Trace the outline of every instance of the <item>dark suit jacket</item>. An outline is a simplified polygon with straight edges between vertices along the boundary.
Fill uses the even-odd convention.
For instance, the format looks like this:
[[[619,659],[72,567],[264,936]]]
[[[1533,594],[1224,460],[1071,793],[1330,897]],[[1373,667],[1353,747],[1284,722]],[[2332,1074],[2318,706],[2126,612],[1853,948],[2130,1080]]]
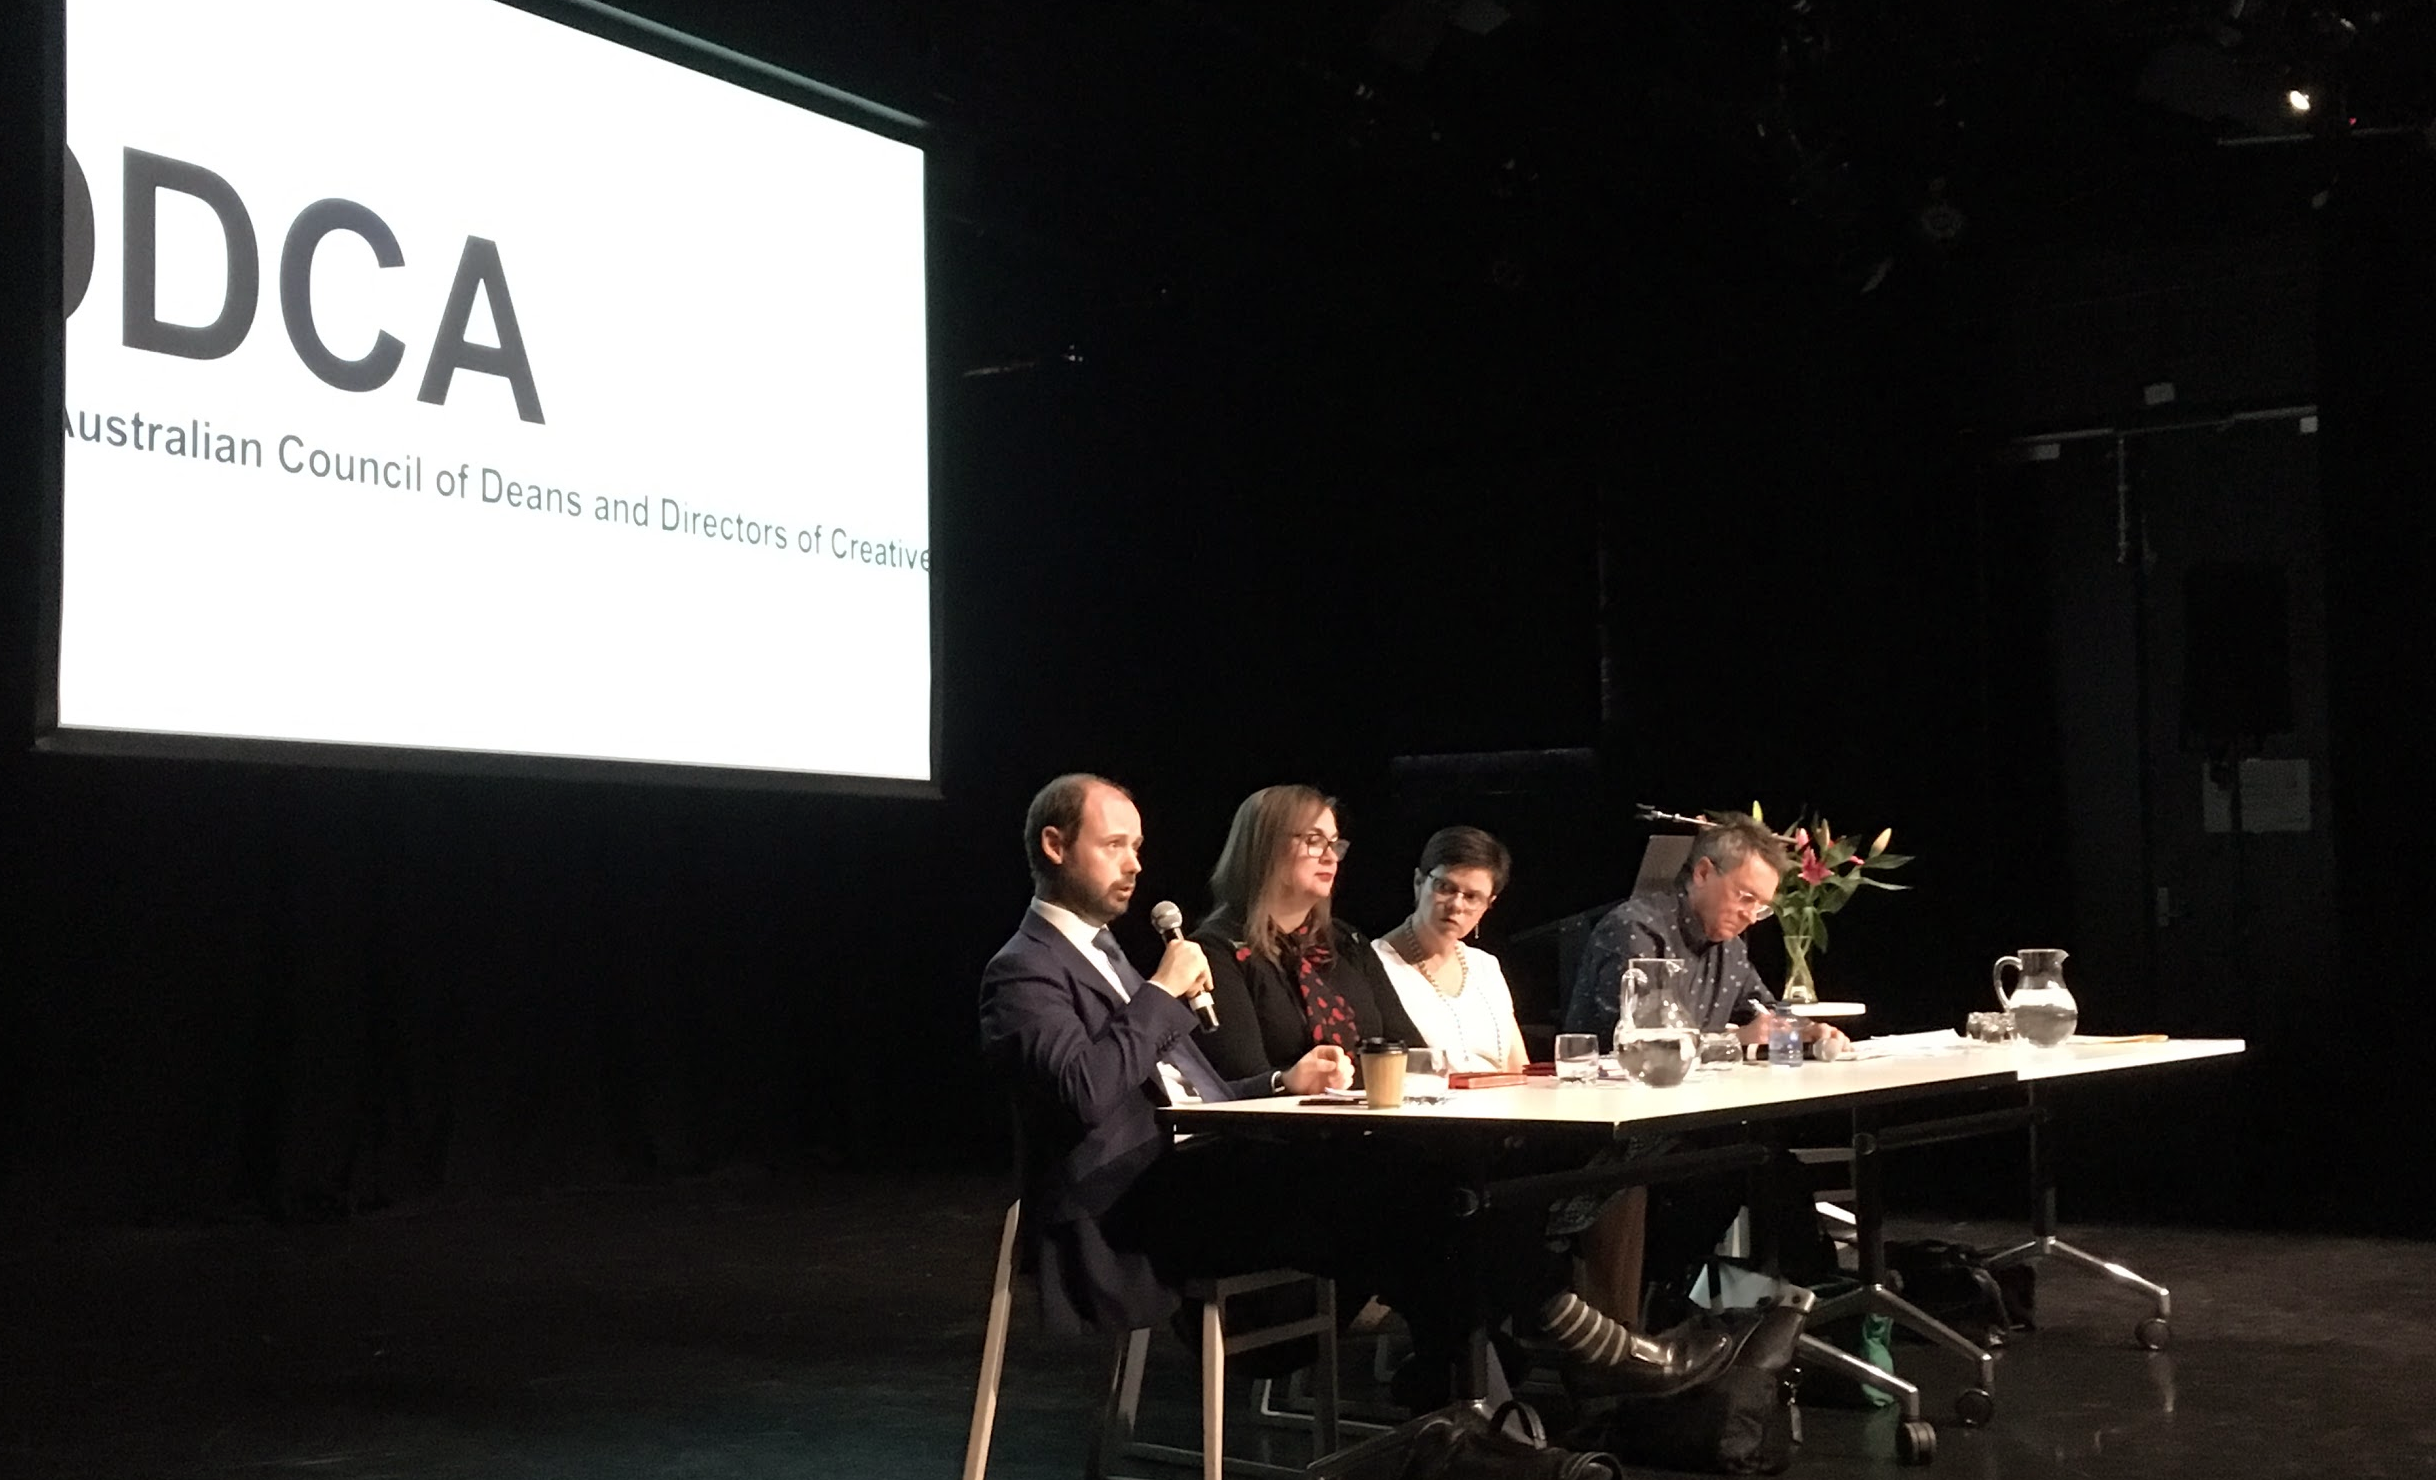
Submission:
[[[1036,1258],[1045,1319],[1052,1330],[1071,1331],[1086,1323],[1111,1332],[1157,1323],[1177,1307],[1179,1297],[1159,1280],[1146,1254],[1127,1240],[1120,1203],[1139,1177],[1173,1145],[1155,1113],[1167,1102],[1157,1066],[1163,1054],[1183,1070],[1206,1100],[1267,1094],[1268,1072],[1233,1082],[1223,1079],[1191,1041],[1197,1018],[1182,1003],[1123,966],[1131,1002],[1121,1002],[1083,951],[1029,909],[1018,929],[985,967],[980,992],[981,1045],[986,1059],[1010,1084],[1015,1104],[1024,1229]]]
[[[1224,921],[1211,921],[1192,936],[1208,955],[1219,1027],[1203,1032],[1197,1041],[1222,1074],[1239,1075],[1289,1067],[1313,1047],[1298,992],[1285,965],[1238,954],[1244,947]],[[1331,944],[1337,956],[1329,971],[1328,986],[1346,999],[1356,1017],[1359,1036],[1397,1038],[1411,1047],[1427,1043],[1408,1015],[1367,938],[1340,920],[1330,920]]]

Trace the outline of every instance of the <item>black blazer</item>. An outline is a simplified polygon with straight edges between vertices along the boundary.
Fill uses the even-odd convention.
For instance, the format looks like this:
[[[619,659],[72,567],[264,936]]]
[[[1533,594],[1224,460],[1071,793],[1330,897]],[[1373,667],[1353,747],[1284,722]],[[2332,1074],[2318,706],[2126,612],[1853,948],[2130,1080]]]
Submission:
[[[1119,969],[1132,998],[1122,1003],[1083,952],[1035,912],[1027,911],[1017,931],[985,967],[978,1002],[983,1056],[1010,1085],[1016,1112],[1024,1235],[1036,1257],[1045,1324],[1063,1334],[1091,1324],[1105,1331],[1124,1331],[1162,1321],[1180,1301],[1159,1281],[1146,1254],[1126,1243],[1115,1211],[1140,1175],[1171,1148],[1173,1138],[1157,1124],[1157,1109],[1167,1103],[1158,1068],[1162,1054],[1181,1068],[1206,1100],[1268,1094],[1268,1071],[1231,1083],[1208,1063],[1191,1039],[1197,1020],[1188,1008],[1126,966]]]
[[[1203,946],[1212,973],[1212,995],[1220,1026],[1200,1031],[1196,1040],[1221,1075],[1242,1076],[1290,1067],[1313,1047],[1297,991],[1283,962],[1264,961],[1255,956],[1237,959],[1244,943],[1231,937],[1223,922],[1211,922],[1191,937]],[[1415,1047],[1427,1042],[1406,1013],[1368,939],[1343,921],[1331,918],[1330,929],[1335,958],[1327,984],[1346,999],[1356,1016],[1360,1037],[1390,1037]]]

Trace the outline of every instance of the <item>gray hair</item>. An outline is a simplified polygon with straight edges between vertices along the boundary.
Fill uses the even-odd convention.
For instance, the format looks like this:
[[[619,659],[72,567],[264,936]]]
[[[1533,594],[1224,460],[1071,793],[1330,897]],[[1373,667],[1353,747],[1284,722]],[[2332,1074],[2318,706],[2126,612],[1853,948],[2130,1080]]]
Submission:
[[[1731,873],[1756,854],[1767,859],[1780,877],[1791,867],[1791,860],[1782,843],[1762,824],[1742,813],[1711,814],[1714,825],[1702,829],[1696,836],[1676,878],[1679,884],[1690,883],[1696,864],[1705,857],[1719,873]]]

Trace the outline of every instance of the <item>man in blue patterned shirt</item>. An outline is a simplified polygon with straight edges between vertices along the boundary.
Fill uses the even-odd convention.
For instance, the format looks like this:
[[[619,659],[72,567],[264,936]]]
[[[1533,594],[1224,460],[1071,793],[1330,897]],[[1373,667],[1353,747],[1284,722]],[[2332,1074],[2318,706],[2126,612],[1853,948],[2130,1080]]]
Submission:
[[[1767,913],[1788,859],[1780,843],[1765,827],[1747,816],[1731,813],[1698,834],[1674,884],[1639,891],[1612,910],[1590,934],[1569,999],[1565,1030],[1598,1034],[1604,1043],[1617,1025],[1621,977],[1631,959],[1660,958],[1683,962],[1686,970],[1676,983],[1693,1020],[1703,1031],[1716,1032],[1738,1023],[1745,1042],[1762,1042],[1778,1000],[1751,964],[1743,934]],[[1805,1021],[1804,1041],[1830,1039],[1839,1050],[1844,1036],[1832,1027]]]
[[[1698,834],[1675,882],[1639,891],[1602,918],[1589,939],[1568,1001],[1565,1029],[1611,1037],[1619,1016],[1621,977],[1631,959],[1662,958],[1685,963],[1676,985],[1694,1022],[1706,1033],[1736,1025],[1744,1043],[1763,1042],[1779,1002],[1752,966],[1743,934],[1767,913],[1789,859],[1778,839],[1753,818],[1729,813]],[[1745,1200],[1743,1178],[1714,1178],[1651,1188],[1646,1206],[1634,1198],[1612,1202],[1582,1239],[1582,1257],[1604,1293],[1600,1307],[1662,1324],[1682,1302],[1693,1271],[1702,1264]],[[1817,1233],[1806,1172],[1780,1151],[1778,1176],[1762,1179],[1762,1201],[1752,1212],[1784,1260],[1784,1273],[1798,1281],[1832,1271],[1834,1262]],[[1829,1057],[1847,1046],[1840,1030],[1805,1020],[1801,1035]],[[1655,1309],[1638,1304],[1645,1287],[1663,1304]]]

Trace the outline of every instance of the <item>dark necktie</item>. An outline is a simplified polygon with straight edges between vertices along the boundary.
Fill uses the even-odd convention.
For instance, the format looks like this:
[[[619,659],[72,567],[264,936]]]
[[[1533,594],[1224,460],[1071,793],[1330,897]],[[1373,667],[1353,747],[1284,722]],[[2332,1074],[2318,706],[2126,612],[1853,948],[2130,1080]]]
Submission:
[[[1112,933],[1103,928],[1094,935],[1093,945],[1108,959],[1120,983],[1126,983],[1122,991],[1129,1001],[1142,980],[1122,952]],[[1196,1094],[1201,1093],[1199,1082],[1201,1077],[1181,1055],[1172,1051],[1160,1054],[1160,1063],[1177,1070],[1187,1089]],[[1167,1098],[1163,1084],[1158,1097],[1163,1101]],[[1186,1052],[1190,1052],[1190,1045],[1186,1043]]]
[[[1111,931],[1103,928],[1093,938],[1093,944],[1109,962],[1122,993],[1130,999],[1131,989],[1127,982],[1130,966]]]

